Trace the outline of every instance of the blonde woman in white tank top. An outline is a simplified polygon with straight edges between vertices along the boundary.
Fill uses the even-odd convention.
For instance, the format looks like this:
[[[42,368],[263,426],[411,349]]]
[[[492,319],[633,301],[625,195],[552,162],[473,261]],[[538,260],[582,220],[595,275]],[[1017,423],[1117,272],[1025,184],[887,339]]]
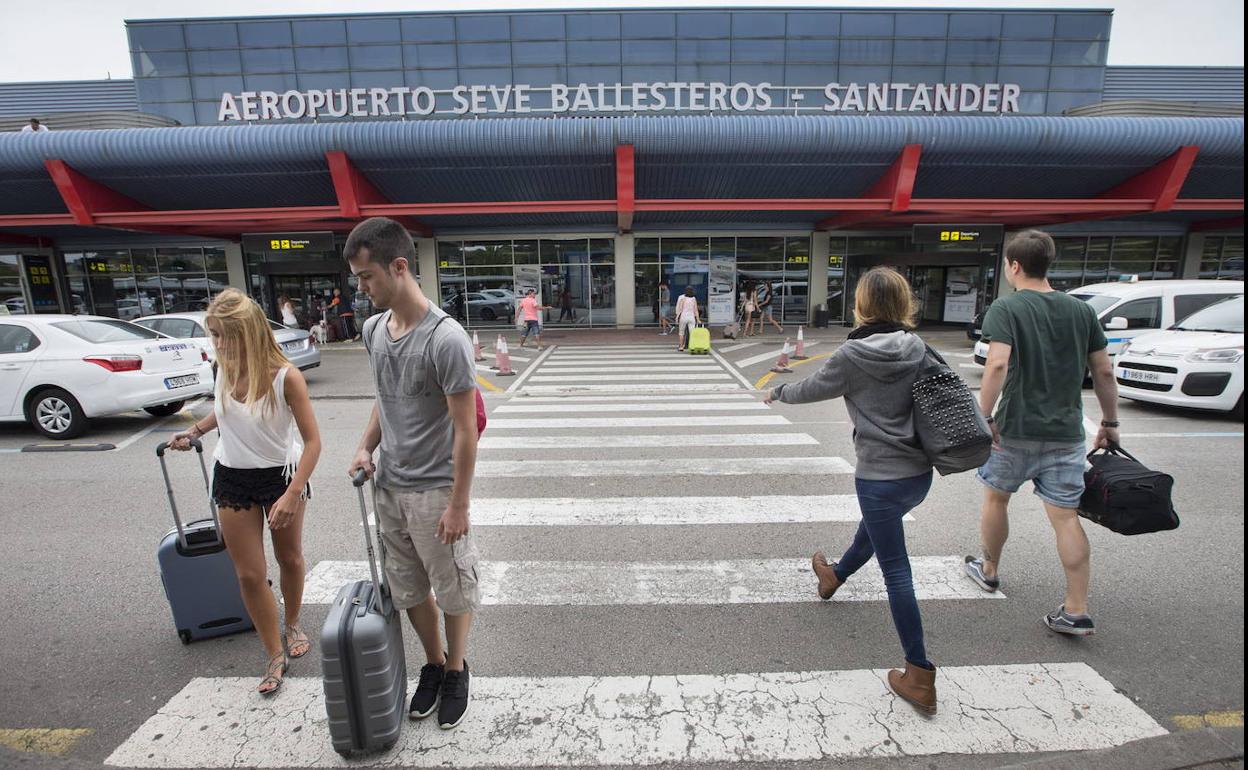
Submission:
[[[257,692],[270,696],[280,688],[291,658],[303,657],[312,647],[309,639],[299,626],[305,571],[301,542],[303,518],[310,491],[309,481],[321,451],[321,440],[304,378],[278,349],[268,322],[259,306],[236,288],[219,294],[208,307],[207,326],[219,358],[215,411],[169,441],[171,449],[190,450],[192,441],[217,428],[221,433],[214,452],[213,499],[218,508],[223,534],[242,589],[242,596],[269,659]],[[266,526],[270,529],[285,607],[285,631],[279,627],[277,602],[268,583],[263,533]]]

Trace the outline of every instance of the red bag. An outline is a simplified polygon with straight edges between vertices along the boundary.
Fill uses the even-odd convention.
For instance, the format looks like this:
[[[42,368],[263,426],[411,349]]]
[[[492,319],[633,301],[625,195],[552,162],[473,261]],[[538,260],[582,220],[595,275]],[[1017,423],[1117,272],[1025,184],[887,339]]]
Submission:
[[[485,404],[480,388],[478,387],[475,394],[476,408],[476,419],[477,423],[478,437],[484,432],[487,424],[487,418]]]

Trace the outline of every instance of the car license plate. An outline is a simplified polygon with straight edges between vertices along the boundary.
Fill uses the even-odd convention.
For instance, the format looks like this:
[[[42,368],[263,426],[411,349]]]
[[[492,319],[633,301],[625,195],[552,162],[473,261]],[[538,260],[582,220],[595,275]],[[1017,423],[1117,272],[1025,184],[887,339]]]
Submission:
[[[1121,375],[1123,379],[1147,382],[1161,382],[1162,376],[1159,372],[1137,370],[1125,368],[1121,370]]]
[[[285,343],[284,342],[282,346],[284,351],[296,351],[302,349],[304,342],[301,340],[298,341],[294,341]]]
[[[187,375],[178,377],[168,378],[165,380],[166,388],[173,389],[198,384],[199,380],[198,375]]]

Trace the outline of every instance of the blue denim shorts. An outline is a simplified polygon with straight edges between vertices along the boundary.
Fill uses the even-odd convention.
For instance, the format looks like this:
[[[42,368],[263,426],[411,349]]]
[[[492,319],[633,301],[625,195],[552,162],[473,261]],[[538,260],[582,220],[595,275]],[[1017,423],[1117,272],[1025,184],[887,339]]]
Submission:
[[[1061,508],[1076,510],[1084,490],[1084,473],[1086,466],[1086,448],[1083,443],[1032,441],[1002,438],[1000,447],[994,447],[986,464],[978,470],[977,476],[985,486],[1004,493],[1015,493],[1025,481],[1033,481],[1036,495],[1046,502]]]

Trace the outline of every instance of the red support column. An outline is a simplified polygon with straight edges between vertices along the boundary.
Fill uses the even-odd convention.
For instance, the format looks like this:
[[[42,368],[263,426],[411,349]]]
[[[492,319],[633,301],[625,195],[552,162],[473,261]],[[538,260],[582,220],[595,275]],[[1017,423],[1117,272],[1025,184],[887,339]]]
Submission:
[[[84,226],[96,225],[95,215],[99,213],[116,212],[147,211],[151,208],[87,177],[59,159],[47,159],[44,164],[76,224]]]
[[[629,232],[632,228],[634,215],[636,207],[635,196],[635,149],[633,145],[618,145],[615,149],[616,173],[616,184],[617,226],[621,233]]]
[[[909,144],[904,146],[902,151],[884,174],[863,193],[862,198],[889,199],[889,213],[894,214],[908,211],[910,207],[922,148],[921,144]],[[857,213],[855,214],[843,214],[825,219],[816,224],[816,230],[844,228],[877,217],[872,213]]]
[[[1164,160],[1147,170],[1136,175],[1098,196],[1099,198],[1120,199],[1148,199],[1153,201],[1152,212],[1164,212],[1172,209],[1199,152],[1199,146],[1187,145],[1180,148]]]
[[[338,202],[338,206],[342,217],[355,220],[364,218],[363,208],[370,206],[388,205],[392,203],[351,161],[344,151],[326,151],[326,157]],[[410,217],[395,217],[409,230],[415,232],[424,237],[431,237],[433,233],[429,227]]]

